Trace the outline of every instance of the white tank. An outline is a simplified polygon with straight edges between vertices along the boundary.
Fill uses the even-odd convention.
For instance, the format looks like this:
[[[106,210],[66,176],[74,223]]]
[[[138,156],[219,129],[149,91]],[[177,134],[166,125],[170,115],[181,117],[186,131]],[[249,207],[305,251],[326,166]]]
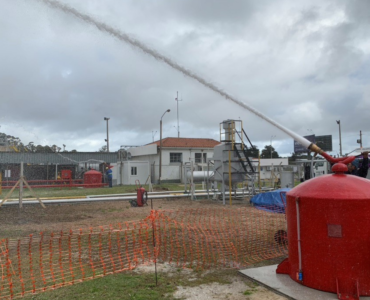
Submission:
[[[213,157],[214,161],[214,168],[215,172],[214,177],[215,181],[222,182],[222,174],[224,174],[224,183],[229,186],[229,149],[231,154],[231,180],[233,185],[239,182],[243,182],[245,179],[245,172],[243,168],[235,151],[231,150],[232,144],[221,144],[214,147],[214,153]]]
[[[214,173],[213,171],[193,171],[193,180],[196,181],[201,181],[205,180],[209,176],[208,180],[212,180]],[[189,180],[191,177],[191,171],[187,171],[186,175]]]
[[[293,171],[281,171],[280,176],[281,188],[293,188],[294,186],[294,175]]]

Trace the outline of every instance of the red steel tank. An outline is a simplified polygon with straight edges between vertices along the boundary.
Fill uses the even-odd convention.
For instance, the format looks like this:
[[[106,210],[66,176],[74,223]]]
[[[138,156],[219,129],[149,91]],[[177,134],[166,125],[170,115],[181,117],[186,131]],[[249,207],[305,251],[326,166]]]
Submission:
[[[72,178],[72,171],[70,170],[62,170],[61,173],[61,179],[64,180],[71,180]]]
[[[337,293],[338,299],[357,299],[361,296],[370,296],[370,181],[356,176],[343,174],[347,171],[347,166],[342,163],[336,163],[332,169],[334,174],[326,175],[311,179],[297,186],[287,193],[287,206],[288,250],[289,256],[277,267],[277,273],[288,274],[295,281],[312,288],[328,292]]]
[[[93,188],[102,187],[102,173],[95,170],[91,170],[84,173],[84,184],[87,185],[86,188]]]

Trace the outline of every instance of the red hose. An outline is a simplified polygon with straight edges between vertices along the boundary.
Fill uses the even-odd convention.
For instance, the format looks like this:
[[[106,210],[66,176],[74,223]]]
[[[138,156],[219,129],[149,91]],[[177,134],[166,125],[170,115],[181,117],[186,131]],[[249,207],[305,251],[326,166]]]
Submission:
[[[338,162],[345,164],[351,163],[356,158],[355,156],[351,156],[338,158],[334,158],[325,152],[323,152],[319,154],[325,158],[325,159],[331,163],[340,163]]]

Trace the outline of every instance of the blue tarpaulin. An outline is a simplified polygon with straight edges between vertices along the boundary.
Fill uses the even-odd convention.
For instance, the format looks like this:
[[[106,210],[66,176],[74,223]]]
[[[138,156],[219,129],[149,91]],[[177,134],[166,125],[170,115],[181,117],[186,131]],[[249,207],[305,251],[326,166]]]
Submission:
[[[256,195],[250,200],[253,205],[258,209],[259,209],[271,212],[280,213],[285,213],[286,195],[287,192],[291,190],[290,188],[284,188],[276,190],[270,192],[262,193]],[[283,204],[283,200],[284,198],[284,202]]]

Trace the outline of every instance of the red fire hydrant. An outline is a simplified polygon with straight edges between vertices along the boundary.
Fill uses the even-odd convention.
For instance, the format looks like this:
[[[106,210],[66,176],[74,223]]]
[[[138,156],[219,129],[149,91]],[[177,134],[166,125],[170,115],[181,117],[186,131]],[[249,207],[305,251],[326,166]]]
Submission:
[[[141,187],[137,189],[137,205],[138,207],[142,207],[146,202],[146,199],[144,199],[145,195],[147,199],[147,194],[146,190],[142,187]]]

